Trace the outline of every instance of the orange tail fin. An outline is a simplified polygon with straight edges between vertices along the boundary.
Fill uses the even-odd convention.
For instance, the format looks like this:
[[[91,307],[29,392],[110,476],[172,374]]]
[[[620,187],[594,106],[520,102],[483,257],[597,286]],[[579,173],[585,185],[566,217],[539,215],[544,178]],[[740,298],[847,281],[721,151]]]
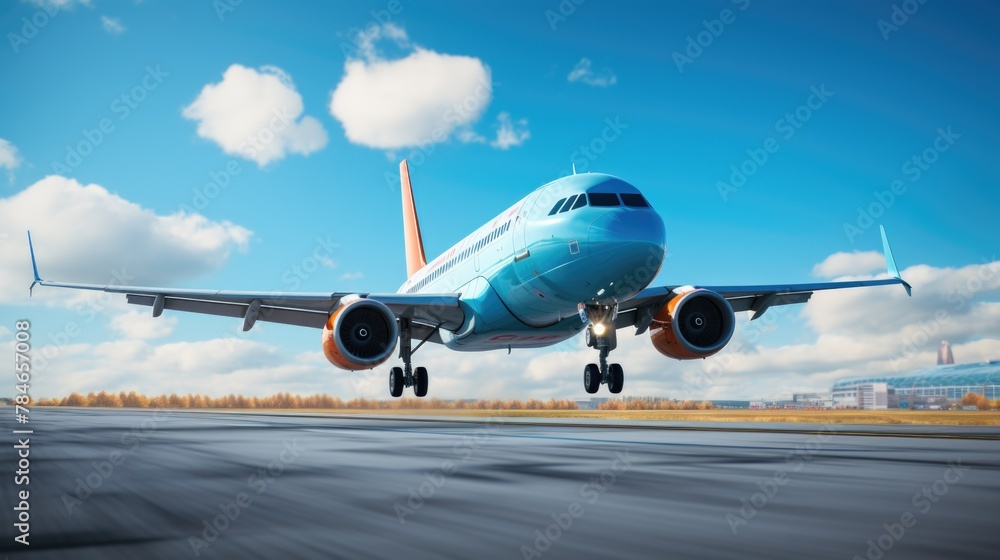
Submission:
[[[400,164],[400,169],[403,215],[404,243],[407,267],[407,276],[411,277],[419,270],[426,265],[426,260],[418,218],[412,190],[407,160],[403,160]]]

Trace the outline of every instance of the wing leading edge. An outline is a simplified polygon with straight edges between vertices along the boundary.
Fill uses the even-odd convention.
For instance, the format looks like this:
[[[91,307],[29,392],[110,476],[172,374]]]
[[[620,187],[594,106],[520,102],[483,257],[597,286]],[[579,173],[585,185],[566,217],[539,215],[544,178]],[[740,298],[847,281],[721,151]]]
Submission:
[[[890,278],[865,280],[795,284],[710,286],[706,285],[684,286],[666,286],[647,288],[631,299],[619,305],[619,312],[615,322],[616,328],[635,326],[639,335],[648,329],[653,316],[663,305],[678,293],[700,288],[717,292],[728,300],[734,311],[752,311],[751,321],[759,318],[771,307],[776,306],[803,303],[808,302],[814,292],[849,288],[891,285],[902,285],[908,296],[912,293],[912,286],[902,279],[891,250],[884,227],[880,227],[887,272]]]
[[[459,294],[417,294],[322,292],[268,292],[178,289],[154,287],[69,283],[44,280],[40,277],[29,231],[28,239],[34,277],[29,292],[37,285],[49,287],[99,291],[125,295],[128,303],[152,307],[152,316],[159,317],[165,309],[245,319],[243,329],[248,332],[258,320],[262,321],[323,329],[330,314],[346,296],[354,296],[376,300],[384,304],[398,317],[408,318],[422,327],[421,331],[431,337],[439,328],[455,330],[465,321],[464,312],[459,303]]]

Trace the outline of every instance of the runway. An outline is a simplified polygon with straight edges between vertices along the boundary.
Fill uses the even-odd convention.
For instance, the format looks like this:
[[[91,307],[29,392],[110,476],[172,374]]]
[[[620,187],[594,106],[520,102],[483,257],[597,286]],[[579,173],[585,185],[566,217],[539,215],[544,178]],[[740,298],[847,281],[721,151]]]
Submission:
[[[655,423],[567,420],[336,416],[41,408],[30,411],[30,547],[12,541],[16,532],[6,522],[1,554],[16,558],[646,558],[995,558],[1000,545],[995,516],[1000,488],[1000,428]],[[11,519],[15,496],[16,453],[2,454],[4,519]],[[16,444],[12,411],[2,416],[10,446]]]

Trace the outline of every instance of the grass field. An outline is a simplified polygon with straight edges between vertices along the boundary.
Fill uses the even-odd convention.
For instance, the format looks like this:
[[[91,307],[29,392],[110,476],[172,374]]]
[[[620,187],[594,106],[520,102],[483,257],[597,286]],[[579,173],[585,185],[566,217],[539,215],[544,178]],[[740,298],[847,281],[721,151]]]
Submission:
[[[992,426],[1000,425],[1000,411],[920,411],[898,410],[876,411],[842,410],[819,411],[773,410],[721,410],[661,411],[637,410],[606,411],[596,410],[536,410],[398,409],[290,409],[286,410],[256,410],[261,413],[274,412],[291,413],[399,415],[419,415],[477,417],[560,418],[591,418],[636,421],[729,422],[777,422],[845,424]],[[208,409],[214,412],[246,412],[250,410],[224,409]]]

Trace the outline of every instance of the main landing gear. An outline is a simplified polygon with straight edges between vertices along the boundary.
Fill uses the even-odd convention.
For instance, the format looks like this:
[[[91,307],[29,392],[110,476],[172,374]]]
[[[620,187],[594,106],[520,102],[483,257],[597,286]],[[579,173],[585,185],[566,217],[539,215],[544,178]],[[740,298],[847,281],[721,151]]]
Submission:
[[[404,363],[403,367],[392,367],[389,376],[389,388],[391,397],[400,397],[405,387],[413,387],[415,397],[425,397],[428,389],[428,373],[426,368],[422,367],[412,368],[411,357],[413,352],[411,348],[412,338],[411,323],[409,318],[399,318],[400,344],[400,357]]]
[[[586,345],[599,350],[599,364],[587,364],[584,369],[584,386],[586,391],[591,394],[596,393],[602,384],[607,384],[609,391],[613,394],[617,394],[622,391],[624,383],[624,372],[622,366],[616,363],[609,364],[607,361],[610,351],[615,349],[617,345],[616,331],[613,324],[616,313],[616,307],[600,305],[596,306],[587,306],[581,309],[581,313],[590,321],[586,331]]]

